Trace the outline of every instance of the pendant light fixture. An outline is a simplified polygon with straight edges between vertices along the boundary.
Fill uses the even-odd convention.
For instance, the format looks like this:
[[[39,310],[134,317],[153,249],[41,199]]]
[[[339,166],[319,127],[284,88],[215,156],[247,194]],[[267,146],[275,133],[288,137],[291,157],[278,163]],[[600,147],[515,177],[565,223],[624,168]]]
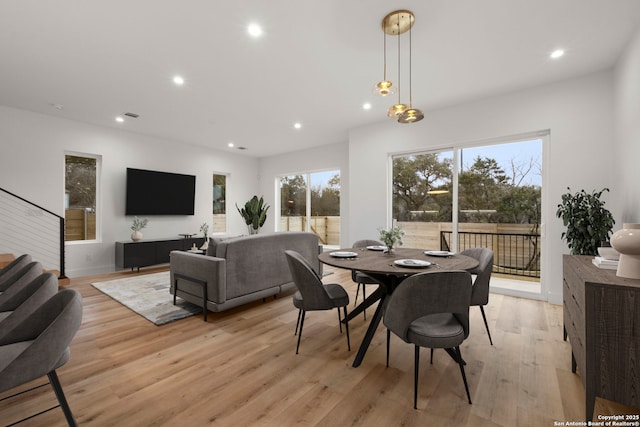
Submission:
[[[387,116],[396,119],[409,107],[405,104],[401,103],[400,90],[401,74],[401,70],[400,66],[401,62],[401,53],[400,38],[398,33],[398,62],[397,66],[398,72],[398,83],[397,88],[398,98],[398,102],[390,107],[388,108]],[[396,14],[397,20],[397,28],[400,29],[400,18],[401,14]],[[383,19],[383,30],[386,36],[385,24]],[[384,18],[387,19],[387,17]]]
[[[410,25],[409,28],[409,108],[400,114],[398,118],[398,122],[403,124],[412,123],[422,120],[425,117],[422,111],[418,109],[414,109],[412,105],[412,33],[411,29],[412,25]]]
[[[385,31],[383,39],[383,50],[384,48],[383,57],[383,68],[384,66],[383,75],[383,80],[379,82],[373,87],[373,93],[384,97],[395,93],[396,89],[392,82],[387,80],[386,71],[386,54],[387,50],[386,45],[386,37],[387,33]]]
[[[408,10],[397,10],[386,15],[382,21],[382,29],[385,36],[385,82],[386,80],[386,35],[398,36],[398,83],[397,87],[398,97],[398,101],[388,109],[387,115],[392,118],[397,119],[399,123],[412,123],[423,119],[424,115],[421,111],[412,107],[411,66],[412,53],[411,48],[411,29],[414,23],[415,18],[412,12]],[[401,57],[401,46],[400,35],[409,31],[409,105],[403,104],[401,100],[400,93]],[[381,85],[384,81],[377,84]]]

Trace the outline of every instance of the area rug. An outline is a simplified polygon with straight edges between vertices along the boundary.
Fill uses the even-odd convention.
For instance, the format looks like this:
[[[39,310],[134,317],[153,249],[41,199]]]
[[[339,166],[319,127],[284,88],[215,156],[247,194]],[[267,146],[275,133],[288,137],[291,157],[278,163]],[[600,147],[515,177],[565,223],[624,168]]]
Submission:
[[[174,307],[173,302],[173,295],[169,293],[170,281],[169,271],[163,272],[101,282],[91,283],[94,287],[143,317],[157,325],[161,325],[202,312],[202,308],[178,298]]]

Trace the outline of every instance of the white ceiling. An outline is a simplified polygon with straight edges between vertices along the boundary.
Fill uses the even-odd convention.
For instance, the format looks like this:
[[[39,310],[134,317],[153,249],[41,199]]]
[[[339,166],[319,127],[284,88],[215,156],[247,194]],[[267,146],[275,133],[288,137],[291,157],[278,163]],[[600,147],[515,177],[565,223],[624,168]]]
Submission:
[[[413,29],[413,105],[425,112],[426,119],[418,124],[396,126],[429,126],[429,110],[611,68],[640,24],[640,0],[391,0],[343,1],[245,0],[241,1],[177,0],[1,0],[0,5],[0,103],[7,106],[259,157],[321,145],[347,141],[349,129],[386,120],[386,110],[396,99],[376,99],[370,90],[383,74],[383,35],[380,24],[383,17],[394,9],[411,9],[417,17]],[[388,76],[393,82],[397,75],[397,37],[388,37]],[[264,35],[258,39],[249,38],[246,29],[251,21],[263,25]],[[128,111],[141,117],[116,124],[115,117]],[[549,53],[559,47],[567,51],[560,60],[549,60]],[[403,62],[402,94],[408,93],[407,65]],[[174,85],[171,78],[178,73],[187,81],[181,88]],[[248,148],[243,152],[226,147],[229,142]],[[402,35],[403,55],[406,60],[408,35]],[[365,112],[361,104],[371,101],[374,108]],[[299,131],[292,128],[297,120],[304,125]]]

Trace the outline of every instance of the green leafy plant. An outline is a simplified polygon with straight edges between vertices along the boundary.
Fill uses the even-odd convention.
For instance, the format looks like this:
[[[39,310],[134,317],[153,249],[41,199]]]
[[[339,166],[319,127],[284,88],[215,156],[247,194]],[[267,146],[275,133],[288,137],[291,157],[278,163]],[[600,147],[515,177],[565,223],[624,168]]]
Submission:
[[[558,206],[556,214],[558,218],[562,218],[564,224],[567,228],[560,237],[567,242],[572,254],[577,255],[596,255],[601,242],[608,240],[615,222],[612,215],[604,206],[605,202],[600,199],[603,193],[610,190],[606,188],[598,192],[587,193],[584,189],[574,194],[570,192],[562,195],[562,201]]]
[[[209,238],[208,237],[208,233],[209,227],[207,223],[205,221],[200,227],[200,231],[201,231],[205,239]]]
[[[402,239],[405,233],[400,227],[396,226],[389,229],[390,230],[384,229],[378,229],[380,238],[381,241],[387,246],[388,250],[392,250],[395,245],[402,245],[403,243]]]
[[[267,217],[267,212],[270,206],[264,203],[263,197],[258,198],[255,194],[250,200],[246,202],[243,208],[239,208],[236,202],[236,208],[243,218],[249,229],[249,233],[257,233],[260,228],[264,225]]]
[[[141,219],[136,216],[134,219],[132,226],[130,227],[132,231],[139,231],[146,227],[148,223],[148,219],[146,218]]]

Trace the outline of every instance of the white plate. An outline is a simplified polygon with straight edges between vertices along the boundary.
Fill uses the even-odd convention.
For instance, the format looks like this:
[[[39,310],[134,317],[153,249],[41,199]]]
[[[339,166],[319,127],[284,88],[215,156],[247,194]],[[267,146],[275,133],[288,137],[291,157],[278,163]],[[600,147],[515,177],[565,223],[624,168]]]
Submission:
[[[376,245],[372,246],[367,246],[366,249],[374,251],[382,251],[386,250],[386,246],[383,246]]]
[[[401,259],[399,260],[394,261],[394,264],[398,265],[398,266],[414,268],[423,268],[431,265],[433,264],[427,261],[415,259]]]
[[[342,258],[348,258],[357,257],[357,253],[353,252],[346,252],[339,251],[335,252],[330,252],[329,255],[333,257]]]
[[[454,254],[453,252],[443,251],[424,251],[424,254],[432,256],[443,257],[453,256]]]

